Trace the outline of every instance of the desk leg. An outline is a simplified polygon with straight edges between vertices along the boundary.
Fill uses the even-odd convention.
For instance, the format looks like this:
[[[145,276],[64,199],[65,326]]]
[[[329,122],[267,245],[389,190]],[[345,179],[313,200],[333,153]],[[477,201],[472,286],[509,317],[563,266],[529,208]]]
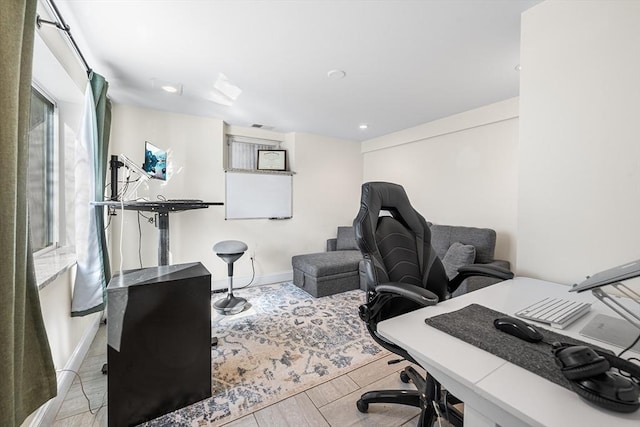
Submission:
[[[158,250],[158,265],[169,265],[169,258],[170,237],[169,228],[169,212],[159,212],[158,215],[159,239]]]

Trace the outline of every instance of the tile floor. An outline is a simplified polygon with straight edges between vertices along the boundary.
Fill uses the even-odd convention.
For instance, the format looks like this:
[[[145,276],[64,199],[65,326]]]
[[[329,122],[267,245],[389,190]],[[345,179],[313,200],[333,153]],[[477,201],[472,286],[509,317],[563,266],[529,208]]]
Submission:
[[[331,426],[336,427],[359,426],[409,427],[417,424],[419,412],[417,408],[386,404],[372,404],[367,414],[360,413],[356,408],[355,402],[364,391],[379,389],[389,389],[412,388],[412,385],[402,384],[398,373],[407,363],[388,365],[387,360],[396,358],[392,355],[354,370],[337,378],[230,422],[220,421],[216,426],[233,427],[278,427]],[[57,416],[54,427],[107,426],[107,377],[101,374],[101,367],[106,361],[106,326],[102,324],[79,371],[86,392],[91,402],[91,412],[80,388],[80,382],[76,378]]]

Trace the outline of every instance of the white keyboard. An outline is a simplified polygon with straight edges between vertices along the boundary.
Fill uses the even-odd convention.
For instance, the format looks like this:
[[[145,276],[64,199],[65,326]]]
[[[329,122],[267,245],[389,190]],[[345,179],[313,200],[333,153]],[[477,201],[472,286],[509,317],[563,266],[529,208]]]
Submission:
[[[558,298],[547,297],[515,313],[515,315],[524,319],[531,320],[547,324],[555,328],[563,329],[571,323],[589,312],[592,303],[588,303],[566,300]]]

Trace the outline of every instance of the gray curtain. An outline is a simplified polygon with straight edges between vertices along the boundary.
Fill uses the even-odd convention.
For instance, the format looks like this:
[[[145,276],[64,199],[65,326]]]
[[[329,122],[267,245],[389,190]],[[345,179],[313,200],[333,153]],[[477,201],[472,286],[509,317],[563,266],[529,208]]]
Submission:
[[[92,71],[90,77],[90,81],[96,107],[96,120],[98,141],[98,145],[94,157],[96,178],[95,179],[95,200],[100,201],[104,200],[104,196],[108,161],[108,151],[110,134],[111,118],[111,102],[107,97],[108,84],[104,77]],[[105,283],[108,283],[111,277],[110,261],[107,247],[103,207],[99,207],[95,210],[98,238],[100,243],[102,263],[104,269]]]
[[[111,104],[107,97],[108,84],[104,77],[94,72],[90,72],[88,84],[85,95],[85,104],[79,140],[76,150],[76,252],[78,261],[71,312],[71,316],[84,316],[104,309],[106,300],[105,293],[111,274],[104,227],[104,215],[103,208],[90,205],[91,201],[104,201],[104,190],[106,178],[108,148],[111,119]]]
[[[27,416],[57,393],[56,376],[40,308],[39,297],[28,236],[27,190],[29,105],[31,81],[33,44],[37,0],[14,0],[3,3],[0,18],[0,120],[0,209],[0,314],[0,426],[19,426]]]

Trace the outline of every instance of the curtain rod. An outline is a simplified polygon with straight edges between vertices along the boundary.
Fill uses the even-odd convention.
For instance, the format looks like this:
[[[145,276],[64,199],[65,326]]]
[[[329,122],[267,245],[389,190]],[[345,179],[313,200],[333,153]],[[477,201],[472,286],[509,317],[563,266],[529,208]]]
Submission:
[[[42,19],[38,13],[36,23],[39,29],[43,24],[52,25],[61,30],[65,32],[71,43],[76,53],[81,60],[85,68],[88,75],[90,75],[92,71],[85,58],[74,39],[71,33],[69,25],[67,25],[59,11],[53,0],[47,0],[47,2],[51,7],[56,21],[50,21]]]

